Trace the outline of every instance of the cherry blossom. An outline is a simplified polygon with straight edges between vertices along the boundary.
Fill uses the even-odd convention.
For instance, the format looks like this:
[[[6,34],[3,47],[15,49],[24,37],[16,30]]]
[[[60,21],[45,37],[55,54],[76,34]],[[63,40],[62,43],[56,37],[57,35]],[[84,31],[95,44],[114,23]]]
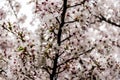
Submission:
[[[120,48],[120,2],[119,0],[113,1],[115,0],[58,0],[29,0],[25,1],[13,0],[5,0],[1,2],[0,11],[0,80],[58,80],[120,80],[120,60],[119,56]]]

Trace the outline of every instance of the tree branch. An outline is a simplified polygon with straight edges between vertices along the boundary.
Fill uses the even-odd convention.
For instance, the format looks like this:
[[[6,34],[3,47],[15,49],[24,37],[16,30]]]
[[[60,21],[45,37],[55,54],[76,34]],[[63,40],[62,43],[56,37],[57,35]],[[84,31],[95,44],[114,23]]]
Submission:
[[[48,67],[41,67],[50,75],[51,75],[50,70],[49,72],[48,68],[51,69]]]
[[[60,24],[60,22],[58,18],[59,17],[55,17],[58,23]]]
[[[73,20],[75,21],[71,21],[65,22],[65,24],[70,23],[78,22],[78,20]]]
[[[74,35],[69,35],[69,36],[61,41],[61,42],[65,42],[63,41],[67,40],[73,36]]]
[[[62,28],[64,25],[65,20],[65,16],[67,9],[67,0],[63,0],[63,11],[61,15],[61,23],[59,25],[59,28],[57,36],[57,43],[59,47],[61,44],[61,40]],[[56,75],[58,61],[59,55],[58,56],[59,50],[58,53],[55,54],[55,59],[53,60],[54,64],[53,62],[53,67],[52,72],[50,76],[50,80],[57,80],[57,73]],[[56,19],[58,22],[59,23],[59,21],[56,17]]]
[[[116,26],[120,28],[120,24],[118,24],[109,20],[107,20],[104,16],[100,14],[100,18],[99,16],[95,16],[101,20],[99,21],[104,21],[112,25]]]
[[[13,4],[12,6],[11,0],[8,0],[8,2],[16,18],[17,19],[18,18],[15,10],[14,9]]]
[[[92,48],[84,52],[83,52],[75,57],[73,57],[69,59],[68,59],[62,63],[57,66],[58,67],[65,64],[66,63],[70,62],[72,60],[79,58],[79,56],[87,53],[92,51],[94,48],[93,46]]]
[[[52,73],[51,75],[50,73],[50,80],[56,80],[57,79],[56,76],[57,67],[58,59],[58,54],[56,54],[55,57],[53,66]]]
[[[57,41],[58,46],[62,45],[61,44],[61,40],[62,28],[64,26],[65,22],[64,19],[65,21],[65,16],[67,9],[67,0],[64,0],[63,4],[64,2],[63,7],[63,11],[61,15],[61,23],[59,28],[57,38],[58,36]]]
[[[78,6],[83,4],[88,0],[83,0],[81,3],[73,5],[74,6],[69,6],[66,8],[70,8]]]

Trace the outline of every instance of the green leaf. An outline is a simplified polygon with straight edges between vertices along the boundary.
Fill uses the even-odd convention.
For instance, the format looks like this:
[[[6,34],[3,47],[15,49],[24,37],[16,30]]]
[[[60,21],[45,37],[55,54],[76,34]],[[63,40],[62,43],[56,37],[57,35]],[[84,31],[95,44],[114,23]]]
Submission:
[[[17,50],[19,51],[23,51],[24,49],[24,47],[20,46],[19,46]]]
[[[8,27],[11,31],[12,29],[12,25],[9,21],[8,23]]]

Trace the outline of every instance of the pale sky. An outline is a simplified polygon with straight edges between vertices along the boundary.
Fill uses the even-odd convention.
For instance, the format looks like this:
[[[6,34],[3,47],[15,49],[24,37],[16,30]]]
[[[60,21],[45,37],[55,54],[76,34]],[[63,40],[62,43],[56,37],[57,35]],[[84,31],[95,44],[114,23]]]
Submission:
[[[34,20],[35,24],[34,22],[33,25],[30,25],[31,22],[34,17],[35,19],[35,15],[32,13],[33,9],[32,11],[33,7],[33,4],[29,4],[27,3],[31,0],[14,0],[20,3],[22,5],[20,10],[18,14],[17,13],[18,18],[19,18],[24,15],[28,16],[27,17],[24,24],[19,23],[20,25],[20,27],[25,27],[29,30],[33,31],[33,32],[37,29],[38,25],[37,24],[41,22],[38,20]],[[5,4],[7,0],[0,0],[0,9],[3,8],[4,10],[8,10],[11,12],[9,13],[8,11],[7,16],[9,16],[5,19],[8,19],[4,21],[8,21],[12,22],[16,21],[16,17],[14,15],[10,15],[14,13],[13,12],[9,4],[7,4],[8,6],[7,7],[3,5],[7,5]],[[2,22],[1,20],[0,23]]]

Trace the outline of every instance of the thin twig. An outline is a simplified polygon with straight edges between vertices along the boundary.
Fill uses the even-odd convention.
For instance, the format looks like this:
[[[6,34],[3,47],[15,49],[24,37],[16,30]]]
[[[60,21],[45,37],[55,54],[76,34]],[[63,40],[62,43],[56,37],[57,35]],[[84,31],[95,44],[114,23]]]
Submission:
[[[66,40],[70,39],[73,35],[69,35],[68,37],[62,40],[61,39],[61,43],[65,41]]]
[[[16,12],[14,9],[14,8],[10,0],[8,0],[8,2],[16,18],[18,19]]]
[[[69,8],[70,8],[74,7],[79,6],[85,3],[87,0],[83,0],[81,3],[70,6],[66,7]]]
[[[114,22],[112,22],[112,21],[107,19],[102,15],[100,13],[100,17],[98,16],[94,16],[100,19],[100,21],[104,21],[112,25],[116,26],[120,28],[120,24],[118,24]]]
[[[73,20],[75,21],[70,21],[64,23],[66,24],[71,23],[78,22],[78,20]]]
[[[43,69],[50,75],[51,75],[50,71],[47,69],[50,67],[42,67],[42,69]]]
[[[95,48],[93,46],[92,48],[84,52],[83,52],[75,57],[73,57],[69,59],[68,59],[62,63],[57,66],[58,67],[65,64],[66,63],[70,62],[72,60],[79,58],[81,54],[82,55],[90,52]]]

